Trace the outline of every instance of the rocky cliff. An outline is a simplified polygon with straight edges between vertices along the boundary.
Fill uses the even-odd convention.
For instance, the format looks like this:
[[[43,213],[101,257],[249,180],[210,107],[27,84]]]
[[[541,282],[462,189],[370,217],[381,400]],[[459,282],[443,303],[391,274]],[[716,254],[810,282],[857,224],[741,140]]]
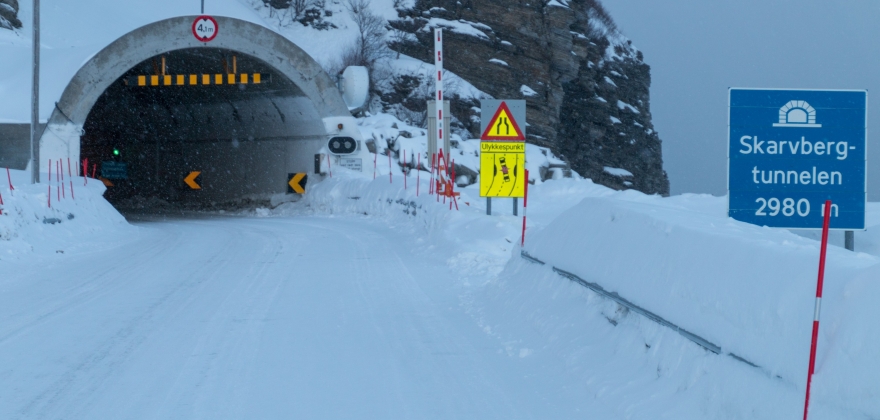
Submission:
[[[390,45],[393,50],[430,62],[433,49],[431,28],[444,27],[445,67],[495,98],[525,99],[527,103],[528,142],[550,148],[569,162],[574,170],[596,182],[618,189],[632,188],[648,193],[669,194],[669,182],[662,165],[661,142],[652,125],[649,103],[650,69],[641,55],[616,28],[611,18],[596,0],[417,0],[412,7],[398,10],[399,18],[389,23],[396,33]],[[478,121],[479,115],[461,115],[477,111],[471,104],[453,104],[452,112],[459,121]],[[474,138],[478,136],[479,123],[466,126]]]
[[[5,29],[13,29],[22,27],[22,23],[17,16],[19,8],[18,0],[0,0],[0,28]]]

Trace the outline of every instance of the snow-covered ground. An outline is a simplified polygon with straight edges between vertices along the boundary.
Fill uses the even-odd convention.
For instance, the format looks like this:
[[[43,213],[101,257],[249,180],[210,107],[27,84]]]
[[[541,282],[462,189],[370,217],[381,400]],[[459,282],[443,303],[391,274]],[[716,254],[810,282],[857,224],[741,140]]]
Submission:
[[[138,215],[130,226],[99,198],[103,186],[76,187],[77,199],[53,203],[54,212],[77,214],[75,219],[44,225],[46,186],[17,186],[14,196],[0,183],[5,202],[0,261],[0,360],[15,361],[0,368],[0,418],[273,418],[277,417],[490,418],[777,419],[801,416],[818,251],[817,241],[794,233],[745,225],[724,217],[724,198],[692,194],[667,198],[610,190],[579,178],[537,182],[531,189],[526,250],[549,264],[544,267],[519,258],[520,218],[511,216],[510,200],[496,200],[490,217],[475,185],[461,189],[458,212],[429,195],[425,176],[416,197],[414,171],[403,190],[403,174],[373,178],[337,169],[331,178],[313,186],[303,200],[231,215],[212,213],[172,219]],[[833,246],[830,251],[812,412],[815,419],[870,418],[880,415],[873,352],[878,334],[876,324],[877,232],[857,232],[857,254]],[[612,303],[550,271],[550,264],[578,274],[757,364],[758,368],[704,350],[676,333]],[[871,204],[870,226],[880,225],[880,206]],[[25,175],[14,171],[17,184]]]
[[[396,163],[377,155],[376,180],[337,168],[301,200],[235,214],[198,214],[168,219],[141,214],[128,223],[100,197],[105,188],[95,180],[67,179],[64,198],[45,184],[29,186],[24,172],[11,171],[15,192],[8,189],[0,171],[0,384],[0,418],[423,418],[776,419],[801,417],[818,253],[817,232],[774,230],[734,222],[725,216],[725,198],[687,194],[668,198],[610,190],[583,179],[562,179],[558,168],[542,183],[539,168],[561,163],[543,149],[528,147],[531,180],[526,251],[547,263],[544,267],[519,258],[520,218],[511,216],[510,200],[495,200],[490,218],[475,184],[461,189],[457,212],[428,194],[428,172],[410,171],[404,191],[402,164],[427,149],[424,130],[380,113],[360,120],[360,129],[379,151],[394,150]],[[869,230],[856,233],[856,253],[842,251],[843,233],[833,232],[813,393],[812,419],[880,419],[880,364],[873,356],[878,345],[876,283],[880,275],[880,203],[869,204]],[[198,12],[197,3],[88,1],[44,3],[42,116],[45,120],[70,78],[88,58],[121,35],[149,22]],[[349,18],[339,2],[328,2],[336,29],[325,31],[283,24],[256,0],[210,0],[206,12],[249,20],[276,29],[329,67],[355,35]],[[0,121],[28,122],[30,32],[0,32]],[[552,272],[550,265],[575,273],[754,363],[756,367],[705,350],[674,332],[608,301]],[[456,137],[455,163],[473,169],[479,164],[476,143]],[[426,72],[425,64],[404,56],[386,62],[392,69]],[[391,19],[391,0],[373,0],[374,9]],[[465,81],[457,81],[459,93],[475,98],[483,95]],[[30,1],[21,1],[21,20],[30,22]]]

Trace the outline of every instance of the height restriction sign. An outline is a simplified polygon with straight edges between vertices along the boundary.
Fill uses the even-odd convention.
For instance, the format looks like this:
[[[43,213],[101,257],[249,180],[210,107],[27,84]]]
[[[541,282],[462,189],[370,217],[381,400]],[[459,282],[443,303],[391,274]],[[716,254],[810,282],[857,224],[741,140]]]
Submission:
[[[218,25],[216,20],[210,16],[202,15],[204,16],[198,16],[194,21],[192,25],[192,33],[200,42],[204,42],[206,43],[211,41],[218,35]]]

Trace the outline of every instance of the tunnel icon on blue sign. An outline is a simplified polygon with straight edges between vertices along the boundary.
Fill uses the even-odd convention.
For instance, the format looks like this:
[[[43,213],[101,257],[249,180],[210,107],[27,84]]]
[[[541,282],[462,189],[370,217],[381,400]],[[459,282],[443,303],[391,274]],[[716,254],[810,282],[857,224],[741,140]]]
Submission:
[[[773,124],[773,127],[813,128],[822,128],[821,124],[816,123],[816,110],[805,101],[799,100],[791,100],[779,109],[779,122]]]

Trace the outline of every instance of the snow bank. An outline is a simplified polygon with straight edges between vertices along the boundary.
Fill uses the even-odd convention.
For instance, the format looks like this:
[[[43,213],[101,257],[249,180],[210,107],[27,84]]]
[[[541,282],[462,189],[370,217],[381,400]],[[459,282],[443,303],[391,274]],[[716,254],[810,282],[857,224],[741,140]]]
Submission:
[[[673,331],[633,314],[541,266],[516,258],[510,262],[496,280],[463,299],[466,308],[486,334],[494,337],[511,359],[520,359],[522,365],[533,367],[533,371],[519,380],[531,387],[557,390],[559,412],[546,413],[545,418],[627,419],[634,420],[730,419],[769,420],[796,419],[803,405],[803,392],[789,384],[773,379],[728,357],[719,357],[691,343]]]
[[[724,351],[735,353],[763,367],[766,380],[780,381],[779,386],[803,390],[808,358],[819,248],[818,242],[781,230],[763,228],[734,221],[724,216],[724,198],[689,195],[665,198],[631,194],[625,197],[614,194],[601,198],[588,198],[560,215],[539,232],[532,234],[524,249],[549,264],[581,276],[721,346]],[[879,372],[880,365],[865,348],[877,348],[880,329],[872,320],[879,316],[874,300],[879,258],[830,246],[823,306],[823,324],[819,345],[815,398],[818,404],[876,416],[880,411],[880,387],[868,372]]]
[[[57,199],[56,182],[52,181],[51,208],[48,202],[48,185],[44,183],[34,185],[29,183],[29,173],[11,170],[14,191],[9,190],[5,169],[0,169],[2,173],[0,187],[3,203],[0,207],[3,213],[0,217],[0,267],[3,260],[28,258],[28,254],[51,254],[69,252],[81,249],[93,250],[101,247],[100,237],[130,234],[132,228],[118,212],[102,197],[105,187],[100,181],[91,178],[86,186],[82,177],[73,177],[73,192],[75,199],[71,197],[70,178],[65,179],[65,198]],[[110,241],[106,246],[114,246]]]
[[[370,150],[379,156],[374,156],[375,162],[366,162],[365,173],[370,174],[370,166],[375,166],[376,175],[387,177],[389,170],[387,152],[392,151],[394,156],[392,159],[393,167],[389,169],[396,175],[401,175],[404,164],[414,170],[418,166],[424,170],[423,175],[431,176],[426,171],[430,169],[431,163],[427,153],[427,133],[426,129],[410,125],[390,114],[381,113],[358,119],[358,127],[362,135],[366,139]],[[457,167],[457,176],[462,175],[462,166],[473,176],[467,177],[467,182],[459,182],[460,186],[478,182],[480,169],[480,141],[475,139],[463,140],[460,135],[454,133],[450,135],[452,149],[448,157]],[[526,143],[526,154],[527,168],[530,172],[530,181],[539,183],[543,180],[541,174],[550,170],[553,165],[558,171],[548,178],[556,179],[564,177],[561,168],[567,164],[554,155],[550,149]],[[415,171],[410,176],[415,178]]]
[[[460,211],[451,211],[433,196],[425,196],[425,179],[416,198],[412,174],[406,190],[402,189],[403,174],[395,174],[390,184],[387,171],[375,180],[342,170],[314,186],[301,202],[281,205],[274,214],[323,214],[332,217],[359,215],[367,222],[387,223],[392,229],[406,231],[416,251],[442,260],[458,275],[448,284],[460,292],[460,304],[483,332],[497,340],[499,352],[533,370],[522,378],[524,388],[537,386],[558,390],[559,411],[547,413],[552,419],[569,417],[570,401],[580,401],[576,409],[599,418],[666,419],[703,418],[793,419],[802,408],[818,243],[790,232],[761,228],[732,221],[725,216],[725,198],[697,194],[665,198],[628,191],[618,192],[581,179],[556,180],[531,186],[527,250],[545,260],[594,281],[721,345],[724,351],[735,353],[762,365],[756,369],[729,357],[711,354],[671,330],[625,310],[543,267],[518,259],[519,218],[511,216],[509,200],[494,200],[495,215],[488,217],[476,187],[461,188]],[[876,313],[868,299],[877,294],[878,258],[831,247],[812,419],[871,418],[879,413],[873,376],[880,366],[871,359],[878,331],[871,325]]]

